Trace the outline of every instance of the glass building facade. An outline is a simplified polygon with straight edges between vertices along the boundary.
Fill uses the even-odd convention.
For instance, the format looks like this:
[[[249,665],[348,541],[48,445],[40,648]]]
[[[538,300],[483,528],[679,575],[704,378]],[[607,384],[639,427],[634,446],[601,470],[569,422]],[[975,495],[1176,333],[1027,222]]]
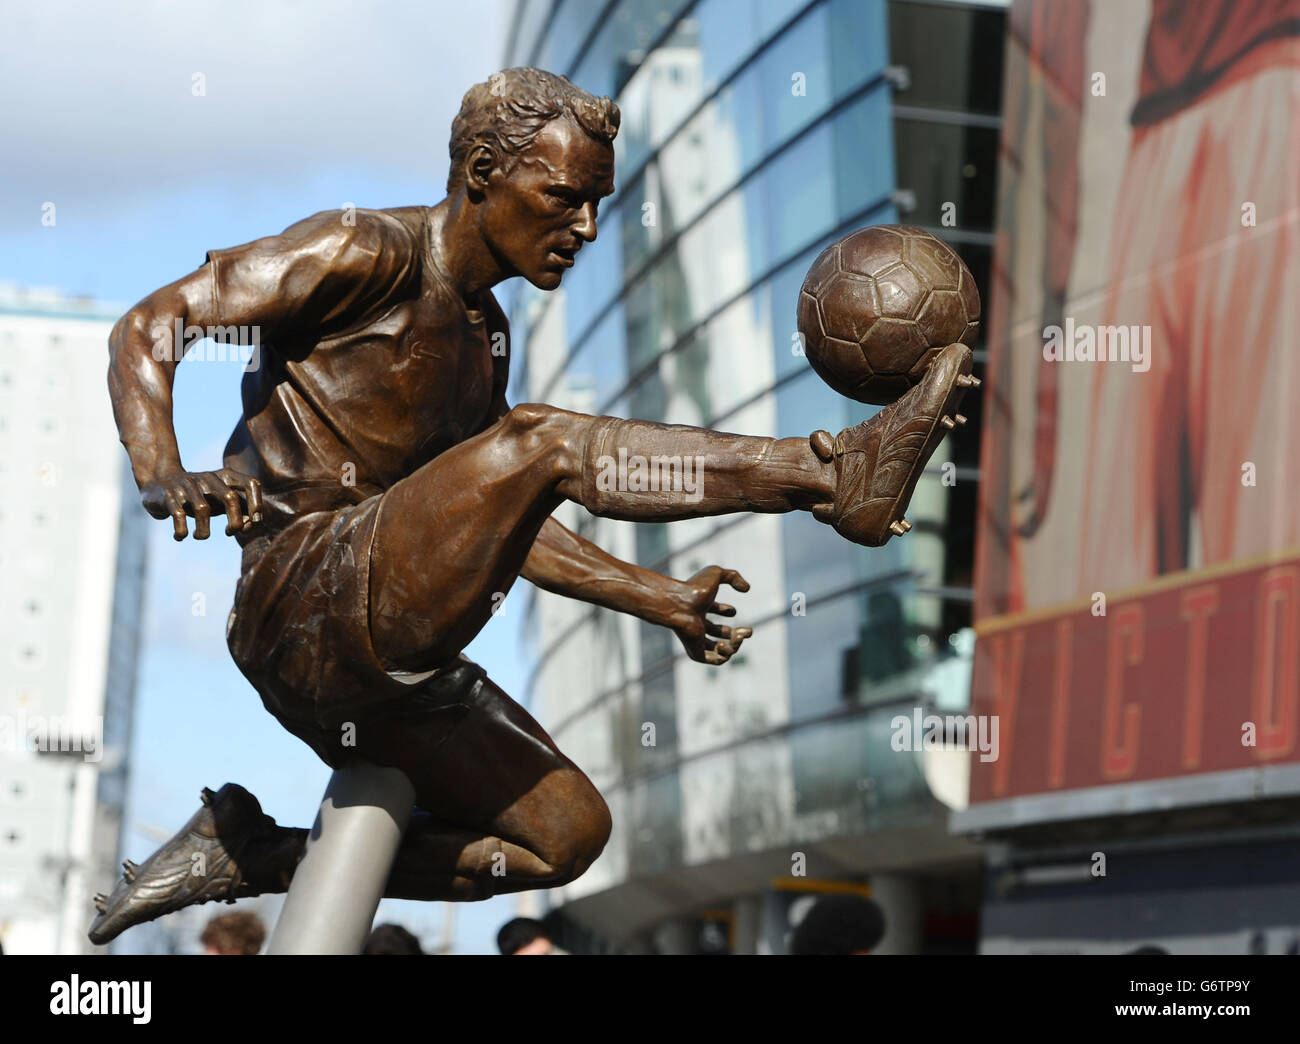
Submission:
[[[972,421],[943,444],[914,495],[909,535],[876,550],[853,546],[807,514],[725,516],[655,526],[600,519],[565,504],[559,521],[618,556],[681,579],[712,563],[738,569],[753,587],[732,600],[755,633],[731,663],[718,670],[688,660],[670,631],[531,590],[527,617],[537,665],[525,701],[566,753],[590,775],[610,804],[616,828],[604,855],[579,881],[547,894],[575,949],[782,952],[790,907],[820,886],[869,890],[893,913],[891,948],[931,952],[974,946],[979,850],[948,833],[948,807],[964,801],[963,761],[893,748],[891,721],[916,709],[966,707],[980,404],[975,396],[963,408]],[[855,228],[899,221],[928,228],[959,249],[983,290],[989,286],[1005,13],[997,6],[870,0],[520,0],[505,59],[563,73],[584,89],[615,98],[623,113],[616,149],[616,194],[602,205],[598,235],[556,293],[520,285],[507,298],[516,361],[511,400],[764,436],[801,437],[858,423],[874,410],[834,394],[807,366],[795,327],[795,304],[804,273],[824,246]]]

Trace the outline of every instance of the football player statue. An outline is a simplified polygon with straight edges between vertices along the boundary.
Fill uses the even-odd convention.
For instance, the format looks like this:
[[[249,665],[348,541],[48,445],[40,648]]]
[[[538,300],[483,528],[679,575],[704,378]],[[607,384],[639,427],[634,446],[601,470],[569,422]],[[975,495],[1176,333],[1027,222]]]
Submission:
[[[447,197],[436,206],[320,213],[265,239],[209,253],[203,267],[144,298],[111,331],[109,384],[118,426],[148,513],[173,524],[175,539],[207,539],[214,512],[242,547],[241,573],[226,634],[234,660],[275,717],[335,769],[355,756],[406,774],[416,803],[384,895],[422,900],[468,900],[571,882],[598,858],[610,834],[610,812],[593,784],[525,711],[461,654],[520,575],[545,590],[630,614],[674,631],[692,660],[725,665],[752,631],[717,620],[735,615],[720,588],[749,589],[736,571],[713,565],[682,581],[616,559],[550,517],[566,499],[606,518],[657,523],[725,513],[809,511],[854,543],[877,547],[909,528],[903,514],[923,467],[950,426],[963,392],[975,384],[969,347],[945,346],[906,395],[837,437],[768,439],[507,402],[508,326],[490,288],[513,276],[552,291],[596,232],[598,203],[613,192],[618,107],[555,75],[528,68],[507,70],[470,89],[452,126]],[[98,895],[90,938],[103,944],[133,925],[192,904],[286,890],[304,850],[308,830],[277,826],[247,790],[229,783],[213,792],[179,833],[139,866],[129,861],[111,895]],[[182,464],[171,419],[176,352],[155,350],[183,325],[259,328],[261,358],[243,377],[242,410],[218,471],[191,471]],[[619,451],[645,458],[690,456],[702,462],[697,488],[626,489],[607,479]],[[207,873],[190,873],[201,852]]]

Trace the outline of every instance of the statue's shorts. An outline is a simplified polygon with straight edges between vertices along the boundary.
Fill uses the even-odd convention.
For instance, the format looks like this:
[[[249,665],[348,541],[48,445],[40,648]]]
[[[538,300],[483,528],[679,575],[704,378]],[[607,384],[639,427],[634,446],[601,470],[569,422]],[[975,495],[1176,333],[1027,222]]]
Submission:
[[[404,760],[429,756],[475,708],[485,701],[508,698],[486,679],[483,669],[464,657],[436,671],[414,675],[385,668],[374,650],[369,625],[370,552],[383,494],[350,506],[298,516],[285,527],[251,539],[244,545],[241,574],[227,626],[227,642],[236,664],[258,692],[269,711],[335,769],[356,755],[378,764],[402,767]]]

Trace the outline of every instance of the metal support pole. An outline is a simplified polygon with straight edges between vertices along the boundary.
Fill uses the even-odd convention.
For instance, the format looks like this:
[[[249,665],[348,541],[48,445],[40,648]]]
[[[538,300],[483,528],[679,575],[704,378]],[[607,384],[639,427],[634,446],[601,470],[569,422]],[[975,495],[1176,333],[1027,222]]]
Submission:
[[[271,955],[304,954],[358,954],[368,935],[394,859],[410,819],[415,788],[401,771],[357,760],[333,773],[266,952]]]

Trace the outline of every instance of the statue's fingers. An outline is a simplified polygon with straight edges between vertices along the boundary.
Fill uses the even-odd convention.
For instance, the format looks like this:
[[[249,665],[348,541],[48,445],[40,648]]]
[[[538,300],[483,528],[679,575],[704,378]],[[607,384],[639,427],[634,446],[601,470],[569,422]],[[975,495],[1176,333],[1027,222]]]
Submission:
[[[174,525],[174,540],[183,541],[189,534],[187,516],[184,506],[183,491],[173,488],[167,490],[164,496],[165,503]]]
[[[247,509],[249,517],[254,523],[262,520],[262,504],[261,485],[259,480],[255,478],[249,478],[247,484]]]
[[[211,509],[207,500],[207,492],[198,480],[188,478],[183,481],[182,486],[186,494],[186,504],[189,512],[195,518],[194,539],[199,540],[208,539],[210,534],[210,519]]]
[[[706,646],[704,637],[701,635],[697,637],[693,637],[688,640],[683,638],[683,645],[690,659],[697,662],[705,662]]]
[[[724,570],[722,577],[722,581],[728,584],[738,591],[744,593],[750,589],[750,585],[737,570]]]
[[[244,521],[243,508],[238,492],[228,486],[222,498],[227,516],[227,535],[231,535],[236,532],[242,530]]]

